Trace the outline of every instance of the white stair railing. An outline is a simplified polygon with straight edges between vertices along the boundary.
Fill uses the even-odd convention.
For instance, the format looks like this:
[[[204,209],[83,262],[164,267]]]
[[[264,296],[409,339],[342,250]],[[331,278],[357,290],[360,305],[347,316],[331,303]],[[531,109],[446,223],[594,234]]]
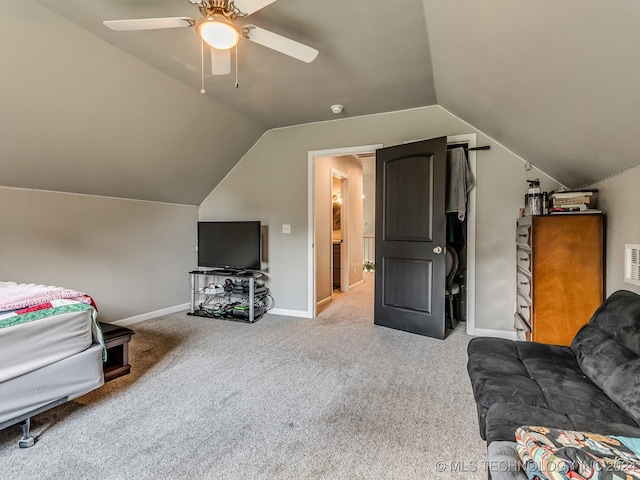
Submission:
[[[366,235],[368,236],[363,236],[363,265],[365,270],[372,270],[371,268],[367,268],[368,265],[375,265],[375,236],[370,236]]]

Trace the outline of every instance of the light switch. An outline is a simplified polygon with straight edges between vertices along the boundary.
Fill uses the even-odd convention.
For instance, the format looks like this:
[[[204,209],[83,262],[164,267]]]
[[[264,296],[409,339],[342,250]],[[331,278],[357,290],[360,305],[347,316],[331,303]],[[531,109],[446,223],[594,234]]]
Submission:
[[[282,227],[282,233],[285,234],[290,234],[291,232],[291,225],[289,224],[283,224]]]

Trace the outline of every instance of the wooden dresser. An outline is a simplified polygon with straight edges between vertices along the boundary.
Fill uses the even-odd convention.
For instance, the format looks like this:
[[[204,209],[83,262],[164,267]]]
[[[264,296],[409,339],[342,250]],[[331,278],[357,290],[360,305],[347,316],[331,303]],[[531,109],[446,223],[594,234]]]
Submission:
[[[333,246],[333,289],[340,289],[341,285],[341,241],[334,241]]]
[[[529,216],[519,218],[517,222],[516,241],[517,245],[516,306],[514,325],[518,339],[552,344],[569,345],[580,327],[588,322],[594,312],[604,300],[604,223],[602,214],[572,214],[566,215]]]

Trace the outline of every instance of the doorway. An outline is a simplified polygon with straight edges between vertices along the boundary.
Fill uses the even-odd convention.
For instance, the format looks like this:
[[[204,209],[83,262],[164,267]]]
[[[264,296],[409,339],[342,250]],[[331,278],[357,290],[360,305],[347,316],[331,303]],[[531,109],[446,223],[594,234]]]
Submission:
[[[316,201],[315,181],[315,160],[324,157],[346,155],[371,156],[375,157],[375,151],[383,147],[383,143],[360,146],[312,151],[308,151],[308,297],[308,316],[314,318],[317,314],[316,287],[316,268],[315,253],[316,243],[315,214],[314,209]],[[469,191],[466,221],[466,301],[464,307],[467,334],[475,335],[475,261],[476,217],[476,187]],[[467,144],[469,149],[477,146],[477,134],[461,134],[447,137],[447,144]],[[468,155],[468,161],[472,176],[477,179],[476,160],[476,152],[469,150]],[[370,195],[365,190],[365,195]],[[367,218],[365,212],[365,223]]]
[[[315,162],[315,204],[314,208],[315,220],[315,272],[317,309],[333,300],[334,293],[347,293],[349,289],[362,281],[362,246],[358,240],[361,235],[362,209],[362,166],[354,155],[339,155],[318,158]]]
[[[367,146],[309,152],[309,237],[311,241],[309,249],[309,311],[312,317],[316,316],[319,308],[323,308],[330,303],[335,291],[343,295],[363,281],[363,190],[362,163],[356,156],[365,154],[372,155],[381,145]],[[333,211],[340,211],[340,227],[334,230]],[[338,191],[340,200],[338,206],[334,202],[334,194],[338,200]],[[339,289],[334,291],[334,285],[339,283]]]

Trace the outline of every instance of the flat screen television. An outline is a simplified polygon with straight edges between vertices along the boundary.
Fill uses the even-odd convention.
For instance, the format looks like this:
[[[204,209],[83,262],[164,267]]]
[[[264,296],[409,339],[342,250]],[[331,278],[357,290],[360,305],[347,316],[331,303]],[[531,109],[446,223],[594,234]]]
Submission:
[[[261,221],[224,221],[222,222],[198,222],[198,266],[202,267],[235,270],[261,270]]]

